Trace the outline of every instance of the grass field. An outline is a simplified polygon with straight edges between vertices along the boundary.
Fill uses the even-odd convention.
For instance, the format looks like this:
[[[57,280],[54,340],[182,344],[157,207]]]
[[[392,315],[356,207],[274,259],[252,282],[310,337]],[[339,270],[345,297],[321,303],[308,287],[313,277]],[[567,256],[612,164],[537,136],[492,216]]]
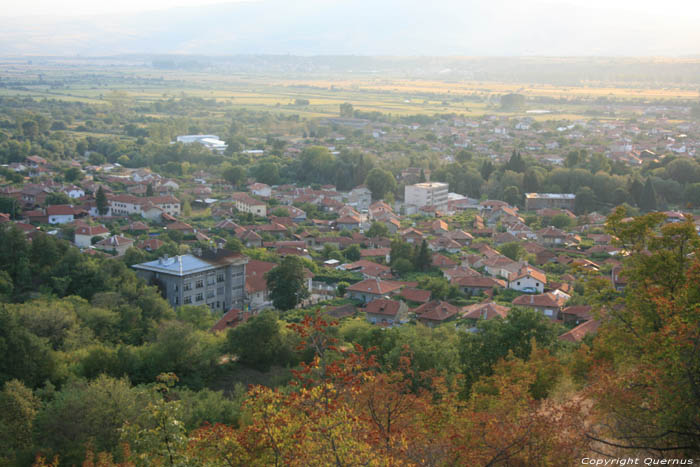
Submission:
[[[686,102],[698,99],[698,91],[683,89],[594,86],[557,86],[468,81],[458,82],[378,78],[338,79],[283,79],[273,76],[191,72],[175,72],[133,68],[120,70],[100,69],[89,70],[81,80],[65,70],[15,65],[6,68],[0,62],[0,78],[18,80],[39,77],[47,81],[65,79],[68,84],[62,87],[53,87],[36,83],[16,88],[0,88],[0,96],[13,95],[107,104],[116,98],[130,103],[142,103],[186,96],[214,100],[228,105],[233,109],[242,108],[298,114],[308,118],[337,115],[339,103],[349,102],[358,110],[370,112],[374,111],[396,115],[453,113],[476,117],[486,113],[510,116],[519,114],[500,112],[496,105],[499,95],[515,92],[531,98],[529,108],[545,109],[552,113],[541,115],[529,115],[538,120],[584,118],[596,99],[603,97],[614,99],[619,103],[640,103],[649,104],[660,100]],[[308,106],[295,105],[295,99],[305,99],[310,102]],[[548,103],[531,102],[538,98],[548,98]]]

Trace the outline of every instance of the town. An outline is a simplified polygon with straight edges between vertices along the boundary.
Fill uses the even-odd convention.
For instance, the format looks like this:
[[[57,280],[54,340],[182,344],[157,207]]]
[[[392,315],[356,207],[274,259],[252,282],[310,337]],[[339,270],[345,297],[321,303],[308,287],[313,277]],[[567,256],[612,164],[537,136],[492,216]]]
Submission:
[[[291,424],[270,420],[265,396],[295,409],[284,416],[302,426],[307,407],[293,396],[295,388],[328,384],[357,393],[363,404],[381,392],[411,394],[411,421],[427,406],[441,414],[468,402],[469,417],[445,424],[423,420],[447,452],[470,449],[458,463],[480,452],[485,464],[503,449],[512,461],[532,436],[556,439],[548,449],[561,454],[614,447],[618,435],[631,443],[640,434],[601,422],[637,405],[638,399],[615,391],[658,377],[646,404],[658,403],[686,363],[663,372],[667,351],[683,363],[695,339],[692,313],[676,320],[672,300],[692,301],[700,228],[700,103],[687,99],[574,99],[578,114],[567,114],[551,99],[513,92],[470,96],[467,105],[483,105],[484,112],[397,114],[377,112],[350,98],[312,117],[315,95],[304,87],[291,103],[261,109],[185,95],[140,101],[118,93],[77,101],[22,95],[47,86],[30,78],[4,87],[10,94],[0,94],[0,349],[8,355],[0,366],[1,402],[25,395],[29,435],[25,440],[0,432],[14,448],[0,456],[20,463],[37,455],[59,455],[68,466],[101,452],[120,460],[124,443],[144,453],[156,452],[139,444],[156,424],[143,413],[167,411],[183,440],[224,452],[217,430],[259,430]],[[413,459],[412,448],[430,450],[405,420],[402,433],[385,429],[353,405],[371,436],[392,438],[391,459]],[[279,445],[241,442],[241,465],[270,462]],[[685,402],[670,397],[653,423],[669,428]],[[453,428],[514,443],[496,448],[463,439]],[[106,394],[120,394],[119,412],[104,429],[98,424],[109,404]],[[613,365],[638,370],[623,384]],[[689,338],[667,348],[661,342],[675,332]],[[613,406],[592,409],[584,404],[609,396]],[[474,427],[468,424],[480,417],[507,425]],[[506,390],[519,394],[500,413]],[[667,443],[683,446],[693,436],[682,434]],[[588,436],[551,437],[551,430],[559,430]],[[655,363],[639,370],[642,355]],[[396,448],[404,434],[411,449]],[[40,433],[66,433],[43,439]],[[287,446],[290,457],[303,454]]]

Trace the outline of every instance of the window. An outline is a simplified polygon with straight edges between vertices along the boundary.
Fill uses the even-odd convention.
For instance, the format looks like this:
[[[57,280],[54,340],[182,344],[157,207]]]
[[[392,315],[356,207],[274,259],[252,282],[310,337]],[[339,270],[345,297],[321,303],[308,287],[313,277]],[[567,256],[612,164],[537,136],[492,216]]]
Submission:
[[[198,302],[203,301],[203,295],[202,293],[198,293],[195,298],[196,301]]]
[[[224,282],[225,278],[224,274],[222,273],[218,273],[217,278],[217,282]]]
[[[192,290],[191,289],[191,282],[185,282],[183,286],[183,290],[186,291]]]
[[[215,292],[212,288],[211,290],[207,290],[206,294],[207,298],[211,298],[215,296]]]
[[[184,297],[184,304],[191,304],[192,302],[192,297],[188,295]]]
[[[224,289],[223,287],[219,287],[218,289],[217,287],[217,295],[221,296],[224,295]]]
[[[215,276],[213,275],[209,275],[207,278],[207,285],[213,285],[215,282]]]
[[[196,288],[202,288],[204,286],[203,281],[203,279],[202,281],[201,279],[196,281]]]
[[[541,285],[537,282],[536,281],[536,286],[538,287]]]
[[[520,280],[519,282],[518,280],[517,285],[520,286],[521,284]]]

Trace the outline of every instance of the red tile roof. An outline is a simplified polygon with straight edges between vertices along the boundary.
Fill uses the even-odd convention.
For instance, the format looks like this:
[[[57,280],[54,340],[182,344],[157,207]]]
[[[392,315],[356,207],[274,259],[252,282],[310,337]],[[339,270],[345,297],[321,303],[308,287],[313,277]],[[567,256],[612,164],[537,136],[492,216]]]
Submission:
[[[401,302],[393,300],[387,299],[379,299],[371,301],[366,307],[365,310],[366,313],[383,315],[386,316],[394,316],[398,313],[401,306]]]
[[[398,290],[404,286],[404,284],[392,281],[385,281],[374,279],[367,279],[354,284],[347,288],[346,290],[361,293],[367,293],[377,295],[384,295]]]
[[[211,329],[211,332],[217,332],[225,330],[229,328],[235,327],[244,322],[252,316],[252,312],[244,312],[240,310],[236,309],[232,309],[225,313],[222,317]]]
[[[418,303],[426,303],[430,300],[431,296],[431,292],[427,290],[411,288],[403,288],[399,293],[400,296],[410,301]]]
[[[597,320],[590,320],[582,323],[569,331],[557,337],[561,340],[572,342],[580,342],[588,333],[596,333],[601,323]]]
[[[453,317],[459,312],[459,308],[444,301],[431,301],[413,310],[418,315],[417,318],[422,321],[422,320],[434,322],[434,321],[441,322]]]
[[[263,291],[267,289],[267,282],[264,275],[276,266],[276,263],[254,260],[249,260],[246,266],[246,275],[245,284],[247,292],[252,293]]]
[[[480,303],[463,307],[461,311],[462,313],[462,318],[469,319],[493,319],[497,317],[505,318],[509,312],[509,308],[505,306],[499,305],[494,302],[488,302],[486,303]]]

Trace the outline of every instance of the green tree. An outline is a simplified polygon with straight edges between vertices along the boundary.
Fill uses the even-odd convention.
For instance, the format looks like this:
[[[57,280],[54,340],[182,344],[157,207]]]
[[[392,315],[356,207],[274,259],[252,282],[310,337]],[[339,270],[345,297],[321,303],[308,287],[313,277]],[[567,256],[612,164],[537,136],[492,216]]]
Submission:
[[[70,204],[71,201],[69,196],[62,192],[54,192],[47,194],[45,202],[47,206],[54,205],[61,205]]]
[[[354,117],[354,109],[352,104],[346,102],[339,105],[339,108],[340,112],[339,113],[340,117],[346,118],[350,118]]]
[[[34,420],[42,402],[34,395],[32,391],[18,380],[11,380],[6,382],[0,395],[0,445],[4,447],[0,452],[0,464],[7,465],[14,465],[24,453],[28,453],[32,445]]]
[[[592,189],[587,186],[583,186],[580,190],[576,192],[575,208],[576,214],[583,214],[591,212],[595,210],[596,204],[596,200],[595,195]]]
[[[651,181],[651,177],[648,177],[645,183],[643,191],[641,196],[640,203],[639,207],[645,212],[655,211],[657,208],[657,194],[653,182]]]
[[[106,215],[109,209],[107,198],[104,190],[102,186],[100,186],[97,191],[96,196],[96,205],[99,215]]]
[[[502,95],[500,100],[501,106],[501,110],[506,111],[513,111],[522,109],[525,105],[525,96],[521,94],[513,93]]]
[[[56,358],[47,341],[30,332],[21,322],[18,315],[9,309],[10,305],[0,304],[0,355],[4,355],[0,360],[0,385],[15,378],[33,389],[45,381],[54,379],[56,368]]]
[[[286,256],[279,265],[268,272],[266,277],[274,307],[280,310],[288,310],[294,308],[309,296],[309,291],[306,286],[306,282],[304,278],[304,263],[298,256]]]
[[[495,168],[493,164],[490,160],[485,160],[480,167],[480,173],[483,179],[487,181],[495,169]]]
[[[502,253],[505,256],[515,261],[520,259],[524,256],[525,252],[524,248],[520,242],[510,242],[502,244],[498,247],[498,251]]]
[[[288,362],[291,352],[285,345],[275,312],[264,312],[252,317],[244,323],[228,331],[227,338],[227,349],[238,357],[239,361],[245,365],[263,371],[268,371],[273,364],[284,365]]]
[[[146,400],[140,400],[140,394],[131,388],[131,384],[125,379],[116,379],[103,375],[90,382],[82,381],[74,381],[55,394],[55,396],[37,416],[36,421],[37,432],[45,435],[39,440],[39,448],[50,457],[58,455],[63,463],[70,465],[80,464],[84,459],[88,446],[98,452],[116,453],[119,446],[120,429],[127,422],[135,422],[145,410]]]
[[[348,261],[357,261],[361,259],[360,249],[359,245],[355,244],[348,246],[344,251],[343,249],[343,254]]]
[[[414,254],[414,266],[416,270],[421,271],[427,271],[431,267],[432,259],[430,251],[428,248],[427,242],[424,238],[419,246],[416,246]]]
[[[155,195],[154,194],[153,187],[151,183],[149,183],[146,188],[146,195],[147,197],[151,197]]]
[[[512,185],[505,188],[503,192],[503,200],[509,204],[513,206],[517,206],[522,204],[522,196],[517,186],[512,186]]]
[[[74,183],[81,180],[84,176],[83,172],[78,168],[76,167],[71,167],[64,172],[64,177],[67,182]]]
[[[230,166],[225,169],[222,173],[223,178],[235,187],[239,187],[244,182],[245,178],[245,173],[244,169],[240,166]]]
[[[466,333],[462,336],[460,344],[460,358],[465,379],[465,392],[469,393],[472,385],[479,377],[490,374],[494,364],[512,352],[515,357],[525,359],[529,357],[534,340],[538,347],[552,349],[558,346],[557,337],[562,330],[541,313],[528,309],[513,308],[506,319],[482,320],[477,323],[478,332],[472,333]]]
[[[388,192],[393,192],[396,188],[396,181],[393,175],[389,172],[383,169],[377,168],[373,168],[368,174],[365,183],[370,191],[372,192],[372,198],[376,200],[383,199]]]
[[[385,237],[389,235],[389,231],[387,226],[381,222],[373,222],[366,234],[369,237]]]

